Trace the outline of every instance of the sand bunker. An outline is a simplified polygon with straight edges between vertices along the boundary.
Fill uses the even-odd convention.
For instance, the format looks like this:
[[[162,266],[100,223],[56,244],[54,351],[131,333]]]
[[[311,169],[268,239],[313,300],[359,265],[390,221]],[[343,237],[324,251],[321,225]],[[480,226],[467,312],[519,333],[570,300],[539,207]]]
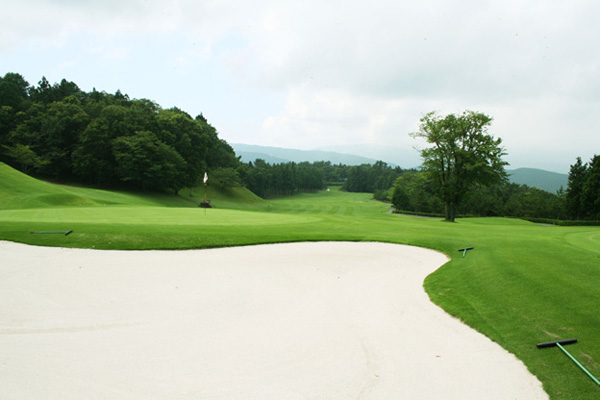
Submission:
[[[303,243],[192,251],[100,251],[36,247],[0,241],[0,391],[2,399],[242,399],[246,400],[341,399],[548,399],[541,386],[521,362],[494,343],[454,319],[431,303],[421,287],[425,277],[448,260],[443,254],[419,248],[381,243]]]

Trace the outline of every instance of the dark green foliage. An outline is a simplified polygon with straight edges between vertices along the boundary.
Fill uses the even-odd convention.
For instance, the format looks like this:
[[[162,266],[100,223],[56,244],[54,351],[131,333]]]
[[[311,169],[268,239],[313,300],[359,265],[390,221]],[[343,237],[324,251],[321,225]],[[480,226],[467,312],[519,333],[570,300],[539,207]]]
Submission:
[[[465,200],[460,209],[463,213],[476,216],[507,216],[523,218],[564,218],[564,195],[547,192],[537,188],[512,183],[485,187],[480,187],[473,190]]]
[[[352,192],[366,192],[371,193],[384,191],[392,187],[396,179],[403,171],[399,167],[393,168],[383,161],[378,161],[373,164],[364,164],[357,166],[348,167],[347,177],[342,188],[347,191]]]
[[[73,174],[83,182],[101,185],[109,185],[117,180],[117,174],[115,170],[116,163],[112,149],[112,142],[119,137],[116,127],[107,117],[101,117],[93,120],[81,134],[79,140],[79,146],[72,152]]]
[[[513,183],[505,183],[489,186],[478,185],[471,188],[465,195],[457,209],[457,214],[464,216],[500,216],[517,217],[538,222],[574,226],[580,225],[585,226],[597,225],[600,218],[600,157],[595,155],[588,164],[584,164],[579,157],[576,163],[570,168],[568,191],[559,190],[556,194],[532,187]],[[397,211],[419,213],[424,215],[444,212],[443,204],[438,200],[435,183],[424,172],[406,171],[396,181],[392,190],[392,203]]]
[[[392,203],[397,210],[409,210],[411,207],[410,202],[410,198],[405,187],[401,185],[399,185],[394,188],[392,199]]]
[[[566,208],[568,215],[571,219],[600,220],[600,156],[596,155],[589,162],[584,164],[578,156],[576,163],[572,165],[570,169],[566,199]]]
[[[578,157],[576,163],[571,166],[568,179],[566,203],[567,211],[570,217],[573,218],[578,219],[585,214],[582,209],[582,198],[583,188],[587,175],[587,165],[582,163],[581,157]]]
[[[497,216],[507,216],[523,218],[545,218],[556,219],[565,217],[564,206],[564,193],[555,194],[525,185],[504,183],[499,185],[474,187],[464,198],[457,210],[457,215],[486,217]],[[425,214],[437,214],[444,213],[444,205],[438,197],[433,183],[429,180],[426,173],[410,171],[403,174],[396,180],[393,191],[392,202],[396,210]]]
[[[50,85],[46,78],[42,77],[37,87],[29,88],[29,95],[32,101],[39,103],[49,104],[55,102],[60,102],[71,96],[76,99],[83,99],[84,94],[75,83],[63,79],[59,84]]]
[[[29,84],[21,75],[13,73],[7,73],[4,77],[0,77],[0,145],[13,145],[8,139],[9,134],[18,124],[22,117],[22,113],[29,107],[30,103],[28,96],[28,92]]]
[[[407,171],[396,179],[394,186],[392,197],[392,203],[397,211],[404,211],[417,212],[425,214],[438,214],[443,213],[444,209],[443,204],[436,194],[434,185],[428,178],[426,173],[414,171]]]
[[[425,139],[432,147],[422,150],[423,167],[436,186],[436,192],[445,205],[445,212],[447,221],[454,221],[459,207],[465,195],[474,187],[481,185],[487,186],[507,181],[507,174],[503,167],[508,164],[501,159],[505,154],[501,144],[501,139],[496,139],[487,134],[487,127],[491,124],[492,118],[484,114],[471,111],[466,111],[461,115],[450,114],[444,117],[439,116],[433,112],[426,114],[421,120],[419,131],[412,136]]]
[[[346,165],[340,164],[333,164],[329,161],[320,161],[316,162],[313,162],[312,165],[320,170],[323,175],[324,181],[328,184],[337,184],[341,185],[347,179],[349,171],[352,167]]]
[[[151,131],[140,131],[131,136],[123,136],[113,140],[113,152],[116,162],[116,170],[118,178],[123,182],[129,183],[132,187],[147,190],[168,190],[176,192],[183,187],[183,178],[179,171],[185,169],[185,161],[174,149],[158,139]]]
[[[364,164],[365,165],[354,166],[349,169],[347,180],[344,182],[343,189],[350,192],[373,192],[373,182],[371,178],[370,169],[370,165]]]
[[[210,179],[219,183],[216,184],[223,190],[226,191],[236,187],[240,187],[242,184],[239,174],[232,168],[228,167],[226,168],[220,167],[212,170]]]
[[[0,159],[26,172],[34,172],[41,176],[105,186],[122,186],[140,189],[163,191],[177,191],[183,187],[196,185],[206,171],[216,168],[229,168],[236,171],[240,164],[231,146],[219,138],[216,129],[201,115],[194,119],[184,112],[176,108],[164,110],[154,102],[144,99],[132,99],[118,91],[114,95],[96,91],[85,93],[74,83],[63,79],[60,83],[52,85],[43,77],[36,87],[31,87],[19,74],[7,73],[0,82]]]
[[[258,158],[254,163],[244,164],[242,175],[247,187],[254,193],[263,198],[268,197],[289,196],[301,192],[311,192],[323,189],[325,188],[323,165],[318,163],[313,164],[306,162],[298,163],[270,164]]]
[[[2,78],[0,78],[0,106],[10,107],[14,112],[23,111],[28,107],[28,99],[29,84],[20,74],[14,73],[8,73]]]
[[[523,219],[532,222],[541,224],[563,226],[600,226],[600,220],[565,220],[545,218],[531,218],[525,217],[521,219]]]
[[[600,220],[600,156],[595,155],[589,163],[588,173],[583,187],[581,199],[582,203],[582,208],[587,218],[596,220]]]
[[[47,163],[38,156],[30,147],[26,145],[17,144],[13,146],[4,145],[4,153],[9,159],[13,160],[16,165],[18,165],[20,170],[25,173],[28,173],[33,170],[37,170],[45,166]]]

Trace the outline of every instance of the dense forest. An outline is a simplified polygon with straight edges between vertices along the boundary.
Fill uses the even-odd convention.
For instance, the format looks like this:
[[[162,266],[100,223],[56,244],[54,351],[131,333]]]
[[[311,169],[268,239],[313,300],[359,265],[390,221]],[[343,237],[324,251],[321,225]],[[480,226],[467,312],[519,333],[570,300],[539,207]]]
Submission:
[[[183,187],[195,185],[208,168],[236,168],[239,162],[230,146],[218,137],[217,132],[202,115],[193,118],[177,108],[164,110],[152,101],[132,99],[118,91],[114,94],[95,91],[84,93],[75,83],[64,80],[51,86],[44,77],[37,86],[30,86],[20,74],[8,73],[0,81],[0,159],[26,172],[54,179],[75,181],[88,184],[107,186],[125,186],[136,189],[170,191],[176,192]]]
[[[478,188],[469,193],[459,208],[459,215],[482,216],[507,216],[534,219],[600,221],[600,156],[594,156],[589,163],[582,163],[580,158],[570,167],[568,186],[565,190],[561,188],[557,193],[552,193],[533,187],[511,183]],[[436,195],[437,191],[426,173],[418,171],[408,171],[396,179],[393,187],[386,194],[396,209],[408,212],[435,214],[443,214],[443,203]]]
[[[571,219],[587,219],[600,220],[600,156],[596,155],[587,163],[582,163],[581,158],[577,158],[576,164],[571,165],[568,182],[568,188],[566,196],[566,211]]]
[[[390,201],[398,211],[437,214],[443,213],[443,204],[436,194],[437,190],[425,172],[412,169],[407,170],[381,162],[352,166],[332,164],[328,161],[272,164],[259,159],[243,164],[227,142],[219,138],[217,131],[201,113],[194,118],[178,108],[163,109],[153,101],[145,99],[132,99],[118,91],[114,94],[98,91],[84,92],[74,83],[64,79],[59,83],[50,84],[44,77],[34,87],[18,73],[7,73],[0,81],[0,160],[26,173],[53,180],[70,181],[99,186],[171,192],[177,193],[181,188],[197,186],[206,172],[219,181],[222,187],[243,185],[259,196],[267,198],[320,190],[329,185],[340,185],[345,191],[373,193],[376,200]],[[552,193],[524,185],[505,183],[471,191],[459,207],[459,215],[596,220],[600,219],[600,156],[595,156],[588,164],[579,159],[571,167],[567,189]]]
[[[563,191],[553,194],[537,188],[511,183],[507,183],[486,187],[480,187],[468,193],[458,209],[459,216],[507,216],[527,218],[565,219]],[[436,196],[437,190],[424,172],[413,172],[402,176],[397,179],[391,192],[392,202],[397,210],[427,214],[444,214],[444,203]]]

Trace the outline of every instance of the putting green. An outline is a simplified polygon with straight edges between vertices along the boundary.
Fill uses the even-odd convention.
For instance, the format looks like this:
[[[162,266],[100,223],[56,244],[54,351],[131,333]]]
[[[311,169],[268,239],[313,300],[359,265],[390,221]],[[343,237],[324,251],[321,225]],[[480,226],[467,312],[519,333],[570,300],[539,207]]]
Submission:
[[[569,244],[589,251],[600,253],[600,232],[579,232],[573,233],[566,235],[566,239]]]
[[[230,226],[279,225],[313,223],[320,221],[319,217],[304,215],[276,214],[257,212],[248,212],[233,210],[188,208],[141,207],[79,207],[75,208],[48,208],[13,210],[0,210],[0,220],[7,222],[12,222],[67,223],[93,223],[149,225],[179,225],[192,226],[205,225]]]

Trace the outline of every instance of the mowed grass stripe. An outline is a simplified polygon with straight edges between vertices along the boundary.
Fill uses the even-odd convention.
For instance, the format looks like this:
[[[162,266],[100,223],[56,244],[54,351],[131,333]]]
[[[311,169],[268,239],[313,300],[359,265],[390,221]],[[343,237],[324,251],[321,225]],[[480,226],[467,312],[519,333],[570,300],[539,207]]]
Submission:
[[[382,213],[387,211],[386,204],[372,200],[372,195],[368,193],[348,193],[340,191],[340,187],[333,187],[328,191],[323,191],[316,193],[306,193],[296,196],[272,200],[270,203],[275,211],[294,213],[308,213],[334,215],[372,215],[376,213]]]
[[[58,222],[63,223],[67,222],[78,223],[101,224],[168,225],[178,226],[182,225],[203,226],[209,225],[230,226],[241,226],[254,225],[258,226],[278,224],[296,224],[313,223],[319,220],[316,216],[285,214],[278,214],[258,212],[248,212],[232,210],[189,208],[137,207],[124,207],[85,207],[63,208],[50,208],[15,210],[0,210],[0,220],[7,222],[16,222],[47,223]]]

